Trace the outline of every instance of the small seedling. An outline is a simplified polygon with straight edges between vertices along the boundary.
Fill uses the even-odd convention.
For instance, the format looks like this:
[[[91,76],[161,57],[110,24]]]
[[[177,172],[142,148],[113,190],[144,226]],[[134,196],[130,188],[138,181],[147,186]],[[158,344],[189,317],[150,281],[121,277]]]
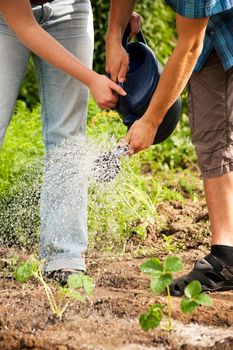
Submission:
[[[49,286],[46,282],[43,277],[41,262],[35,259],[33,259],[26,262],[22,262],[15,271],[14,276],[16,280],[22,283],[26,282],[32,277],[36,278],[42,285],[45,291],[51,310],[55,316],[61,318],[69,303],[64,300],[65,296],[71,297],[77,299],[82,302],[86,301],[86,296],[92,295],[93,289],[93,281],[91,277],[81,274],[73,274],[69,276],[67,283],[67,287],[61,288],[59,290],[61,299],[58,303],[54,294]],[[79,291],[76,290],[79,289]]]
[[[176,242],[173,241],[173,239],[172,235],[168,236],[167,236],[164,234],[162,234],[162,237],[164,241],[165,245],[165,250],[168,252],[173,252],[173,253],[177,252],[178,249],[177,246]]]
[[[173,280],[172,272],[178,272],[182,270],[182,263],[179,258],[174,256],[175,257],[168,257],[163,264],[158,258],[153,258],[147,261],[141,265],[141,271],[151,276],[151,280],[150,285],[152,291],[156,294],[160,294],[166,291],[167,295],[167,311],[168,315],[165,330],[171,331],[172,327],[171,322],[171,299],[170,290],[169,286],[172,284]],[[183,313],[191,312],[200,305],[211,306],[212,304],[212,299],[206,294],[202,293],[202,289],[201,285],[199,281],[194,280],[187,285],[185,289],[185,296],[181,302],[181,309]],[[164,315],[163,310],[164,305],[159,303],[158,303],[151,306],[146,313],[141,315],[139,319],[140,324],[142,329],[146,331],[158,327]]]
[[[196,280],[194,280],[188,284],[184,290],[185,296],[182,300],[180,306],[181,306],[181,310],[185,313],[190,313],[196,309],[197,307],[201,305],[206,306],[212,306],[213,302],[209,295],[202,293],[202,288],[200,282]]]
[[[157,294],[160,294],[166,290],[167,294],[167,303],[168,317],[167,321],[166,330],[171,331],[171,299],[169,286],[173,280],[172,273],[181,271],[182,267],[182,261],[177,257],[168,257],[163,264],[159,259],[153,258],[141,265],[141,271],[147,274],[151,275],[151,281],[150,285],[153,292]],[[145,330],[152,329],[158,326],[163,316],[162,305],[160,304],[155,304],[148,312],[140,317],[140,323],[141,327]],[[153,319],[153,314],[156,321],[150,322],[147,320]],[[158,305],[161,305],[160,311],[158,313]],[[146,329],[144,319],[147,318]]]

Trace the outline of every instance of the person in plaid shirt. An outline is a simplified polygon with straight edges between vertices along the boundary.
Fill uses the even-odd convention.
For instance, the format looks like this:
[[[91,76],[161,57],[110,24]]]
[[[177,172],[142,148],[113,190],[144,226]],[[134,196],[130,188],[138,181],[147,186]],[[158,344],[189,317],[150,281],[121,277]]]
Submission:
[[[212,233],[211,252],[202,259],[197,260],[190,273],[175,280],[170,287],[172,295],[178,296],[183,294],[185,286],[192,280],[199,280],[202,286],[203,291],[214,291],[233,290],[233,216],[231,211],[233,206],[233,65],[233,0],[165,0],[176,13],[176,26],[178,38],[175,48],[166,64],[157,88],[147,110],[140,120],[136,121],[130,129],[125,139],[136,153],[152,145],[158,127],[166,114],[187,84],[190,125],[192,133],[192,140],[194,144],[203,180]],[[129,63],[127,55],[121,44],[122,35],[131,17],[136,0],[112,0],[111,4],[108,29],[106,37],[106,68],[114,81],[124,82]],[[139,25],[139,19],[134,15],[134,26]]]

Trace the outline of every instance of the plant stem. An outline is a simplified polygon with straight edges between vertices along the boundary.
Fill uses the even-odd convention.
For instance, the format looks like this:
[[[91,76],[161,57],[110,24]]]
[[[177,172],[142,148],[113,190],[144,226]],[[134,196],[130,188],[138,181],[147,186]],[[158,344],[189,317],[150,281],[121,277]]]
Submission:
[[[135,194],[135,192],[140,196],[143,202],[147,205],[148,209],[152,210],[153,214],[155,213],[155,208],[154,204],[148,194],[143,192],[129,184],[126,184],[126,188],[127,187],[132,190],[128,191],[130,190],[127,191],[130,193]]]
[[[42,284],[46,293],[49,303],[53,313],[60,317],[61,315],[60,308],[58,307],[52,292],[50,288],[46,283],[44,280],[40,268],[36,274],[35,272],[35,277],[37,277]]]
[[[60,312],[60,319],[62,315],[64,313],[66,309],[69,304],[69,300],[64,306]]]
[[[171,322],[171,299],[170,290],[169,286],[166,287],[167,291],[167,307],[168,313],[167,328],[166,326],[167,331],[171,331],[172,327]]]
[[[114,186],[115,189],[120,196],[135,214],[140,220],[140,221],[144,221],[143,220],[136,210],[135,210],[125,197],[123,196],[116,186]]]

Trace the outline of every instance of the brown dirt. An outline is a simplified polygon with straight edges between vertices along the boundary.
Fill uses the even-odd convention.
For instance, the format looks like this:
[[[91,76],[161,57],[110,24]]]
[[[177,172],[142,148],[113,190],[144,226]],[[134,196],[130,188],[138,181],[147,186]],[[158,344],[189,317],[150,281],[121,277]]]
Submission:
[[[94,295],[84,304],[71,300],[69,305],[61,320],[54,318],[51,313],[43,288],[34,280],[22,285],[13,280],[9,271],[9,267],[2,269],[0,281],[0,350],[24,349],[55,350],[131,350],[165,349],[180,350],[216,349],[233,350],[233,292],[212,293],[214,304],[211,308],[200,308],[190,315],[183,315],[179,309],[180,298],[172,298],[173,331],[169,333],[160,329],[143,333],[138,323],[139,315],[144,312],[154,302],[166,302],[165,296],[154,296],[149,289],[149,279],[140,272],[139,266],[150,256],[156,256],[164,260],[168,253],[156,231],[151,228],[148,231],[148,239],[141,244],[140,256],[138,246],[139,242],[133,235],[127,246],[127,253],[121,256],[101,256],[96,253],[89,254],[88,260],[89,274],[95,279],[95,288]],[[207,218],[205,206],[192,204],[187,202],[184,207],[175,203],[159,206],[160,215],[166,212],[166,222],[167,228],[163,234],[174,234],[174,247],[181,247],[186,248],[184,252],[175,254],[182,258],[185,267],[184,272],[189,270],[196,258],[200,258],[208,251],[209,239],[207,232]],[[25,259],[27,254],[15,248],[1,247],[0,252],[0,259],[6,258],[9,254],[16,253]],[[51,285],[55,291],[57,285]]]

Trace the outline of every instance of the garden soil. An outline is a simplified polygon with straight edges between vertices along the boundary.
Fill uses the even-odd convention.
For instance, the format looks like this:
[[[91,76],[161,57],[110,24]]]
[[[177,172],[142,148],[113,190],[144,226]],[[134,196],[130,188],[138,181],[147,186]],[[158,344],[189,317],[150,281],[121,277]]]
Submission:
[[[83,304],[72,299],[61,319],[54,317],[51,312],[42,286],[33,280],[21,285],[13,279],[5,260],[10,255],[17,254],[23,259],[27,259],[28,253],[16,247],[1,247],[0,252],[3,267],[1,272],[0,285],[0,350],[26,349],[49,350],[150,350],[160,349],[183,350],[220,349],[229,350],[233,349],[233,292],[212,293],[213,307],[208,308],[200,307],[191,314],[187,315],[182,314],[180,310],[180,298],[172,297],[172,320],[173,330],[168,332],[160,328],[147,332],[141,330],[138,321],[140,314],[146,311],[148,306],[156,302],[166,303],[166,297],[153,295],[149,289],[149,278],[140,272],[140,265],[148,258],[155,256],[163,260],[170,254],[179,256],[184,264],[183,273],[187,272],[192,266],[195,260],[204,256],[209,247],[209,237],[207,233],[207,216],[205,207],[200,204],[187,203],[183,206],[177,203],[163,204],[158,209],[161,215],[167,216],[167,234],[172,234],[174,239],[170,250],[176,250],[182,246],[182,251],[172,253],[167,251],[164,242],[153,227],[148,228],[148,237],[143,243],[134,235],[129,239],[125,253],[121,255],[110,254],[100,254],[95,251],[89,252],[87,259],[88,263],[88,272],[94,278],[95,284],[94,294]],[[52,288],[56,292],[56,284],[50,284]],[[166,305],[163,312],[166,314]]]

